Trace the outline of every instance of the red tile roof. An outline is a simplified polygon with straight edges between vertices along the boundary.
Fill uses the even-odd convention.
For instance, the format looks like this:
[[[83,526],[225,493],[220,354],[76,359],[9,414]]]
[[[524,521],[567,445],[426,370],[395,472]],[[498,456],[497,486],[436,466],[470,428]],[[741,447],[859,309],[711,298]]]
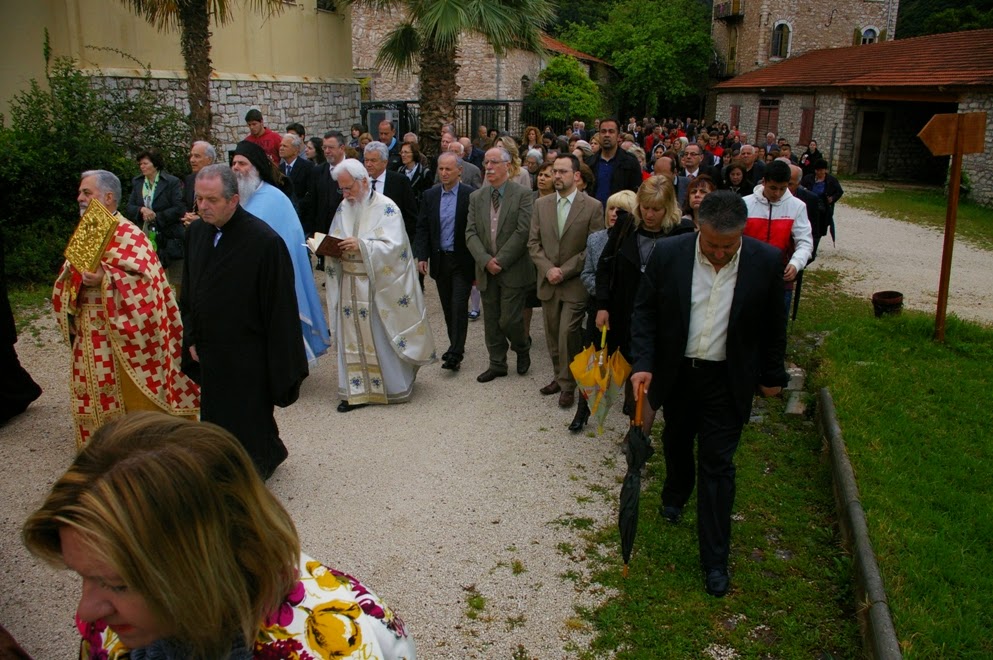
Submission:
[[[542,43],[545,49],[562,54],[568,55],[582,61],[599,63],[609,66],[609,64],[603,60],[596,57],[572,48],[564,43],[555,39],[546,33],[542,33],[541,37]]]
[[[725,81],[715,86],[716,91],[738,89],[800,87],[885,87],[993,86],[993,29],[986,29],[926,36],[866,45],[813,51]]]

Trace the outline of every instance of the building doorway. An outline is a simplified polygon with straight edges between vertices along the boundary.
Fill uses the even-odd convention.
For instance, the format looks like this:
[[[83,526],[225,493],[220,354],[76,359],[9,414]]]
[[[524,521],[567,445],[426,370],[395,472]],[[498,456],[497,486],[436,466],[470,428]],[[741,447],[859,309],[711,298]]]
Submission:
[[[860,116],[860,133],[858,158],[856,168],[856,174],[878,174],[880,170],[880,164],[887,119],[887,111],[875,111],[863,110]]]

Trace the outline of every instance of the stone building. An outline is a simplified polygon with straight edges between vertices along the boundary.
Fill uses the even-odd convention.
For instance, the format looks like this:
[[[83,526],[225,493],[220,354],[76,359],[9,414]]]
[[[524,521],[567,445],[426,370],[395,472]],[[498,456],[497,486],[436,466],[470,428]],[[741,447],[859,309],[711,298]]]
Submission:
[[[594,81],[605,84],[610,74],[610,66],[602,60],[574,49],[546,34],[542,35],[544,54],[514,48],[499,56],[480,34],[471,32],[461,35],[457,62],[460,68],[456,78],[459,99],[518,101],[523,98],[551,56],[562,54],[569,55],[580,61]],[[352,61],[355,75],[363,81],[362,99],[366,102],[399,101],[416,101],[419,97],[419,75],[416,69],[399,75],[378,69],[375,64],[378,49],[389,32],[396,27],[403,18],[402,14],[364,5],[352,5]],[[474,123],[468,115],[459,117],[456,128],[461,132],[470,132],[470,125]],[[507,129],[516,135],[516,126],[506,125]]]
[[[211,86],[215,141],[224,148],[230,148],[247,134],[244,117],[249,108],[260,108],[268,126],[281,133],[292,120],[302,123],[311,134],[321,134],[328,128],[346,128],[359,119],[360,85],[351,70],[350,14],[321,9],[333,6],[322,0],[299,0],[284,4],[281,13],[267,18],[236,2],[232,21],[223,27],[212,26],[211,55],[214,71]],[[44,82],[45,73],[42,46],[47,28],[54,57],[73,57],[82,69],[95,78],[103,78],[111,87],[126,88],[141,84],[142,70],[122,52],[147,65],[159,91],[182,112],[187,113],[185,70],[177,32],[160,32],[128,9],[120,0],[37,0],[33,2],[5,3],[0,45],[0,112],[5,112],[12,96],[33,78]]]
[[[920,180],[938,184],[945,182],[949,157],[934,158],[916,135],[935,113],[988,111],[993,120],[993,29],[930,36],[809,52],[715,85],[717,119],[739,127],[752,142],[761,142],[767,131],[788,139],[798,153],[814,138],[834,173],[875,175],[890,178]],[[974,200],[993,205],[993,121],[986,128],[986,153],[964,156],[962,168],[970,180]]]
[[[724,0],[713,3],[712,34],[719,78],[733,77],[791,57],[815,50],[873,43],[894,39],[899,0],[838,0],[828,3],[805,0]]]

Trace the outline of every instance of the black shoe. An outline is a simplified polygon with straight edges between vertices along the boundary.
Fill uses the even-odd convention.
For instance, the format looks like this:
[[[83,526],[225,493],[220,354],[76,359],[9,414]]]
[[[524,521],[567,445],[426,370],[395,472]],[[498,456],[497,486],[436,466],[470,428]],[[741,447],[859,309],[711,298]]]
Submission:
[[[584,398],[580,397],[575,416],[568,428],[570,432],[576,433],[581,432],[588,421],[590,416],[590,410],[586,401]]]
[[[680,522],[682,515],[682,507],[670,506],[663,505],[659,509],[659,514],[671,524],[676,524]]]
[[[705,588],[707,593],[715,597],[722,597],[727,594],[730,585],[728,570],[725,568],[716,568],[706,570],[705,577]]]
[[[347,400],[342,400],[337,407],[337,412],[342,413],[346,413],[358,408],[364,407],[367,404],[357,404],[353,405],[348,403]]]
[[[443,362],[442,368],[447,370],[458,371],[460,368],[460,360],[456,357],[450,356]]]
[[[531,362],[529,350],[517,353],[516,370],[518,374],[523,376],[530,370]]]
[[[496,371],[492,369],[487,369],[477,377],[477,381],[481,383],[489,382],[499,377],[504,377],[508,374],[506,372],[502,372]]]

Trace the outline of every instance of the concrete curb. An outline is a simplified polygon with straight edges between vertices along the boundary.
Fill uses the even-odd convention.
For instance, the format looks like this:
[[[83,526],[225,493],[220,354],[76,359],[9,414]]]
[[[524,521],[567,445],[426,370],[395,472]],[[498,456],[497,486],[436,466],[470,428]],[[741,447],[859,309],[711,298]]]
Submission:
[[[903,658],[893,623],[881,575],[869,538],[865,514],[861,504],[856,480],[836,415],[834,404],[829,390],[825,387],[818,392],[817,423],[823,438],[827,441],[830,451],[833,487],[840,522],[843,541],[852,552],[854,559],[858,614],[865,648],[871,657],[886,660]]]

